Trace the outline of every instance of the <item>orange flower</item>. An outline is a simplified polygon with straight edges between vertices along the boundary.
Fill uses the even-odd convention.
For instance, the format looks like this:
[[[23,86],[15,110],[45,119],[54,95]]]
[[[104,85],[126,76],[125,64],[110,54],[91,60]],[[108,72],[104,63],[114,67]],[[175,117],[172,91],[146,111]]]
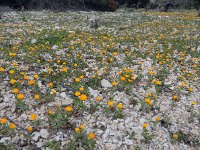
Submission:
[[[27,83],[30,85],[34,85],[35,84],[35,80],[31,80]]]
[[[37,115],[33,113],[33,114],[30,115],[29,118],[32,122],[33,121],[37,119]]]
[[[147,122],[146,124],[145,122],[143,125],[143,128],[147,128],[148,126]]]
[[[27,129],[30,133],[31,132],[33,131],[33,127],[32,126],[28,126]]]
[[[102,100],[101,99],[101,97],[97,96],[96,99],[98,101]]]
[[[81,92],[77,91],[73,94],[76,96],[80,96],[81,94]]]
[[[79,97],[80,100],[83,101],[87,100],[87,95],[85,94],[81,94]]]
[[[78,78],[83,79],[85,77],[82,75]]]
[[[33,77],[36,79],[40,78],[39,77],[38,74],[35,74]]]
[[[21,100],[24,99],[24,95],[21,93],[20,93],[17,95],[17,99]]]
[[[160,121],[162,119],[160,117],[156,117],[156,121]]]
[[[95,134],[93,133],[89,133],[88,138],[90,139],[94,139],[95,138]]]
[[[173,96],[173,100],[176,100],[174,101],[178,100],[178,96],[174,95]]]
[[[16,127],[16,125],[14,123],[10,123],[9,127],[12,129],[15,129]]]
[[[119,78],[123,81],[125,81],[126,80],[124,76],[122,76]]]
[[[67,67],[64,67],[64,69],[63,67],[61,71],[63,72],[67,72],[68,68],[67,70]]]
[[[118,82],[114,81],[112,83],[113,87],[114,86],[118,85]]]
[[[68,107],[65,107],[65,109],[68,113],[69,112],[73,111],[73,108],[70,106],[66,106]]]
[[[1,118],[0,121],[1,124],[5,124],[7,121],[7,119],[5,118]]]
[[[109,107],[113,107],[114,104],[113,101],[108,101],[107,103]]]

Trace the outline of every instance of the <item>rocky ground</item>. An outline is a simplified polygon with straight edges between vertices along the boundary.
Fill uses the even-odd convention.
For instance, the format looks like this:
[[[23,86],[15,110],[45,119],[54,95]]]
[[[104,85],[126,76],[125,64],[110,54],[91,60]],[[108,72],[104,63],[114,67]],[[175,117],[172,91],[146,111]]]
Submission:
[[[146,12],[120,9],[115,12],[96,12],[72,11],[60,13],[45,11],[36,12],[32,11],[18,12],[10,10],[3,13],[0,22],[0,129],[0,147],[4,149],[71,149],[126,150],[153,149],[160,150],[165,149],[175,150],[179,149],[196,150],[200,148],[200,70],[200,18],[192,11],[162,13],[154,12]]]

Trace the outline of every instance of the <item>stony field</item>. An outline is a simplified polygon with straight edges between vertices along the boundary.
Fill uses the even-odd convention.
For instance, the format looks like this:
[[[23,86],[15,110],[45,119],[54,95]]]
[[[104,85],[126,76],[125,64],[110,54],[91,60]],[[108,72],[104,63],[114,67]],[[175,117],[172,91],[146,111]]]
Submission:
[[[88,12],[80,11],[58,12],[42,11],[38,12],[32,11],[19,12],[15,11],[4,12],[0,24],[0,149],[5,150],[81,150],[188,150],[200,150],[200,19],[195,11],[187,11],[163,13],[157,12],[146,12],[120,9],[115,12]],[[94,20],[98,20],[97,27]]]

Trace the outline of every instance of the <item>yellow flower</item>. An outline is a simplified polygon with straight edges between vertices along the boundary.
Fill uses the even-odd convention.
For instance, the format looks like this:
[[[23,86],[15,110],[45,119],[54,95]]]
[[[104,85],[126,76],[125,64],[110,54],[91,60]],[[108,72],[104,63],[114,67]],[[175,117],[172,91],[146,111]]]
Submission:
[[[191,87],[187,89],[191,92],[193,91],[193,88],[192,89]]]
[[[12,79],[10,81],[11,85],[12,84],[16,83],[16,80]]]
[[[25,73],[24,72],[20,72],[20,75],[24,75]]]
[[[30,115],[29,118],[32,122],[33,121],[37,119],[37,115],[33,113],[33,114]]]
[[[32,126],[28,126],[27,129],[30,133],[31,132],[33,131],[33,127]]]
[[[82,87],[79,88],[80,91],[84,91],[84,88]]]
[[[72,65],[76,67],[79,65],[75,63]]]
[[[26,75],[24,75],[24,79],[27,80],[30,78]]]
[[[178,137],[178,135],[174,133],[173,135],[172,135],[174,139],[177,139]]]
[[[14,74],[16,72],[14,70],[10,70],[9,73],[10,74]]]
[[[70,106],[66,106],[68,107],[65,107],[65,109],[68,113],[69,112],[73,111],[73,108]]]
[[[107,103],[109,107],[113,107],[114,104],[113,101],[108,101]]]
[[[67,70],[67,67],[64,67],[64,69],[63,67],[61,71],[63,72],[67,72],[68,68]]]
[[[76,127],[75,130],[75,131],[77,134],[80,130],[80,128]]]
[[[48,114],[51,115],[54,113],[52,110],[48,110]]]
[[[40,78],[39,77],[38,74],[35,74],[33,77],[36,79]]]
[[[56,94],[57,91],[54,89],[51,90],[52,94]]]
[[[125,77],[123,76],[122,76],[119,78],[123,81],[125,81]]]
[[[82,79],[84,78],[84,77],[83,75],[78,78]]]
[[[89,133],[88,138],[90,139],[94,139],[95,138],[95,134],[93,133]]]
[[[127,74],[124,76],[127,78],[129,78],[129,75]]]
[[[14,123],[10,123],[9,127],[12,129],[15,129],[16,127],[16,125]]]
[[[30,85],[34,85],[35,84],[35,80],[31,80],[27,83]]]
[[[2,67],[0,67],[0,72],[3,72],[5,69]]]
[[[112,62],[113,60],[113,58],[109,58],[109,61]]]
[[[121,103],[120,102],[117,106],[118,109],[122,109],[123,108],[123,104]]]
[[[17,94],[17,99],[21,100],[24,99],[24,95],[22,93],[18,93],[20,94]]]
[[[148,126],[147,122],[146,124],[145,122],[143,125],[143,128],[147,128]]]
[[[152,82],[155,83],[158,81],[155,79],[153,79]]]
[[[156,121],[160,121],[162,119],[160,117],[156,117]]]
[[[15,94],[16,94],[20,91],[16,88],[15,88],[11,91]]]
[[[117,52],[112,52],[112,55],[115,56],[117,55]]]
[[[157,85],[161,85],[161,82],[159,81],[156,82]]]
[[[80,82],[80,78],[75,78],[75,80],[74,78],[75,82]]]
[[[118,82],[114,81],[112,83],[113,87],[114,86],[118,85]]]
[[[96,99],[98,101],[102,100],[101,99],[101,97],[97,96]]]
[[[36,100],[40,99],[40,95],[39,94],[35,94],[34,97],[35,101]]]
[[[81,92],[77,91],[73,94],[78,97],[79,96],[81,95]]]
[[[150,105],[152,105],[153,104],[150,99],[151,98],[145,98],[145,102],[149,104]]]
[[[5,124],[7,121],[7,119],[5,118],[1,118],[0,121],[1,124]]]
[[[51,81],[49,84],[48,82],[48,87],[53,87],[53,83]]]
[[[79,97],[80,100],[83,101],[87,100],[87,95],[85,94],[81,94]]]
[[[84,129],[84,125],[82,123],[79,127],[80,129]]]
[[[176,95],[173,95],[173,100],[176,100],[174,101],[178,100],[178,97]]]
[[[149,96],[152,97],[154,95],[150,92],[146,94]]]
[[[191,103],[192,105],[196,105],[197,102],[196,101],[192,101]]]

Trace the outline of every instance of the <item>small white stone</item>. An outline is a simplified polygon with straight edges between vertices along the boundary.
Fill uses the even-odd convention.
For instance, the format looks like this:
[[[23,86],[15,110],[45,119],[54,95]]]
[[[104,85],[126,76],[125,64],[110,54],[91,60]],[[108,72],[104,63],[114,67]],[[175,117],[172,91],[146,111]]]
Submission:
[[[37,42],[37,40],[36,39],[32,39],[31,42],[31,44],[33,44]]]
[[[133,144],[132,140],[128,139],[125,139],[125,144],[128,145],[132,145]]]
[[[107,88],[112,87],[112,84],[107,80],[103,79],[102,81],[101,79],[101,83],[102,87]]]
[[[55,45],[50,48],[54,50],[58,49],[58,47],[59,46]]]
[[[32,133],[33,137],[32,135],[32,140],[34,141],[38,141],[38,140],[40,136],[40,132],[36,132]]]
[[[7,105],[6,103],[0,103],[0,110],[4,109]]]
[[[41,137],[46,139],[47,137],[48,139],[49,134],[47,130],[45,129],[41,129],[40,132]]]
[[[102,76],[104,72],[104,69],[102,68],[101,67],[98,71],[98,76]]]
[[[119,123],[118,126],[118,130],[122,131],[126,128],[125,127],[123,123]]]
[[[94,98],[98,96],[100,92],[91,88],[92,87],[88,87],[90,95],[92,95]]]
[[[43,146],[43,142],[40,141],[36,143],[37,147],[40,148]]]
[[[2,137],[0,141],[0,143],[6,143],[8,140],[8,142],[12,139],[9,137]]]

